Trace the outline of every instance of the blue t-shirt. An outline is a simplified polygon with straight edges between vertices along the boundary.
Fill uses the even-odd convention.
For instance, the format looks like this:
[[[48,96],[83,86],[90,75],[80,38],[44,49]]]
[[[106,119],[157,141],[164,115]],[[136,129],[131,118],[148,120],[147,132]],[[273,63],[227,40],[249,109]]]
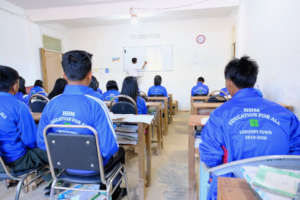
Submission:
[[[198,82],[198,84],[192,88],[191,92],[191,96],[203,95],[207,95],[209,93],[209,89],[207,85],[203,84],[202,82]]]
[[[23,156],[27,151],[27,149],[31,149],[36,147],[36,126],[28,107],[24,103],[20,101],[14,96],[8,93],[4,92],[0,92],[0,151],[4,156],[4,160],[7,164],[15,161]]]
[[[163,96],[168,97],[168,95],[167,91],[165,87],[159,85],[157,86],[153,85],[155,86],[150,87],[148,91],[148,96]]]
[[[43,136],[43,131],[46,126],[50,124],[62,124],[81,125],[85,125],[93,127],[98,132],[99,140],[99,145],[101,150],[101,154],[105,165],[109,160],[118,150],[118,146],[115,133],[112,122],[109,116],[109,112],[104,102],[99,99],[99,93],[90,88],[86,86],[72,85],[67,85],[63,93],[57,96],[50,101],[49,102],[44,109],[41,117],[38,129],[38,133],[37,142],[39,148],[45,150],[45,144]],[[81,134],[93,134],[87,130],[86,131],[82,130]],[[54,132],[61,132],[61,129],[55,129]],[[71,129],[67,131],[69,132],[78,133]]]
[[[103,94],[104,101],[110,101],[116,96],[120,95],[120,92],[116,90],[112,89],[113,90],[109,90]]]
[[[137,99],[136,103],[137,105],[138,114],[147,114],[148,112],[147,105],[146,107],[146,102],[142,97],[138,96]]]

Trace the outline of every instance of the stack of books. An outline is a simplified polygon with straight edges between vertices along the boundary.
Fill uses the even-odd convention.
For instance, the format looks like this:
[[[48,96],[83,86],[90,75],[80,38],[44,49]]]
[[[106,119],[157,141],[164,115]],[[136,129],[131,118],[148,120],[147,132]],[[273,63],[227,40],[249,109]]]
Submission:
[[[117,136],[117,140],[119,144],[129,144],[136,145],[138,141],[138,127],[137,125],[129,124],[118,124],[115,130]]]

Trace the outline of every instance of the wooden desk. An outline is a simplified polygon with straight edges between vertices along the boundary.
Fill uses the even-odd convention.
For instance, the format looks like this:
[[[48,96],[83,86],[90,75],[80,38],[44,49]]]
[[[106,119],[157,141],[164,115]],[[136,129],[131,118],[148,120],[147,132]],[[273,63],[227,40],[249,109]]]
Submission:
[[[168,114],[169,112],[169,116],[170,118],[169,123],[171,123],[173,119],[173,95],[172,94],[168,94],[168,104],[169,110]]]
[[[257,200],[259,199],[255,194],[253,190],[250,187],[246,180],[238,178],[218,177],[218,195],[217,199],[220,200]]]
[[[164,128],[164,133],[166,136],[168,129],[168,97],[148,97],[148,101],[153,102],[163,102],[164,106],[163,110],[164,116],[164,124],[163,122]]]
[[[154,122],[154,126],[156,127],[157,140],[158,146],[158,154],[160,154],[161,150],[163,147],[163,135],[162,122],[163,124],[162,115],[162,107],[160,102],[147,102],[146,105],[149,108],[154,108],[156,113]]]
[[[197,126],[201,126],[202,128],[205,124],[202,123],[202,119],[209,117],[209,115],[191,115],[189,119],[189,124],[188,122],[189,128],[188,148],[188,167],[189,189],[188,194],[189,192],[189,200],[192,200],[197,199],[198,194],[196,186],[196,181],[195,162],[195,127]]]
[[[41,114],[43,113],[35,113],[31,112],[33,118],[36,123],[38,123],[41,117]]]
[[[210,112],[223,104],[224,103],[208,103],[201,102],[197,103],[193,103],[192,106],[192,115],[197,115],[199,110],[208,109],[210,110],[208,111],[205,113],[204,113],[205,115],[210,113]],[[202,114],[201,112],[200,114]]]

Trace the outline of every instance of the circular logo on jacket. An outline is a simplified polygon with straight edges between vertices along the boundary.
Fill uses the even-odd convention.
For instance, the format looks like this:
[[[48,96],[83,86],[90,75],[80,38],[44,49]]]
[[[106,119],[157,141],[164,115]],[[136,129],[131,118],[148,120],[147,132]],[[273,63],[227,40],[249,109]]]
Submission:
[[[205,35],[201,34],[199,34],[196,38],[196,42],[199,44],[204,44],[206,40],[206,39]]]

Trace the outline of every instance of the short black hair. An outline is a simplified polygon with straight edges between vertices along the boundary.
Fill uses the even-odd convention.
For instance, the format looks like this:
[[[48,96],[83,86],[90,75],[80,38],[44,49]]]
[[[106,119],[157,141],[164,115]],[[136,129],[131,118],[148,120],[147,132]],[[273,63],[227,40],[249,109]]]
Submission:
[[[113,89],[118,91],[118,87],[117,82],[113,80],[109,80],[106,85],[106,87],[107,91],[112,90],[113,90]]]
[[[162,79],[163,78],[159,75],[156,75],[154,79],[154,85],[157,86],[161,85]]]
[[[23,77],[19,76],[19,92],[23,93],[24,95],[27,94],[25,84],[25,79]]]
[[[132,63],[134,63],[134,65],[137,61],[137,58],[133,57],[135,58],[132,58]]]
[[[224,72],[226,81],[227,80],[231,80],[237,87],[241,89],[244,88],[253,88],[256,82],[258,73],[258,67],[257,63],[253,60],[251,60],[248,56],[244,56],[239,59],[236,58],[230,61],[225,68],[225,72]]]
[[[137,99],[137,97],[139,93],[138,85],[136,77],[129,76],[125,78],[123,82],[121,93],[122,95],[126,95],[129,96],[136,101]]]
[[[202,77],[199,77],[198,80],[198,82],[200,82],[204,83],[205,81],[206,80]]]
[[[97,90],[99,87],[99,83],[96,77],[94,76],[92,76],[91,83],[90,81],[89,87],[96,91],[97,91]]]
[[[91,70],[92,68],[92,64],[91,60],[93,55],[85,51],[79,50],[72,50],[74,51],[65,52],[67,53],[63,54],[62,63],[63,70],[69,80],[74,81],[82,81]]]
[[[0,64],[0,91],[3,92],[9,92],[9,90],[14,86],[12,85],[16,84],[19,78],[19,76],[18,72],[14,69],[10,67],[6,66],[1,66]]]
[[[67,81],[66,80],[62,78],[58,78],[56,81],[54,86],[52,90],[48,96],[49,99],[51,99],[58,95],[62,94],[64,90],[66,85],[67,85]]]
[[[43,87],[43,81],[41,80],[36,80],[34,84],[34,87],[38,86],[39,87]]]

